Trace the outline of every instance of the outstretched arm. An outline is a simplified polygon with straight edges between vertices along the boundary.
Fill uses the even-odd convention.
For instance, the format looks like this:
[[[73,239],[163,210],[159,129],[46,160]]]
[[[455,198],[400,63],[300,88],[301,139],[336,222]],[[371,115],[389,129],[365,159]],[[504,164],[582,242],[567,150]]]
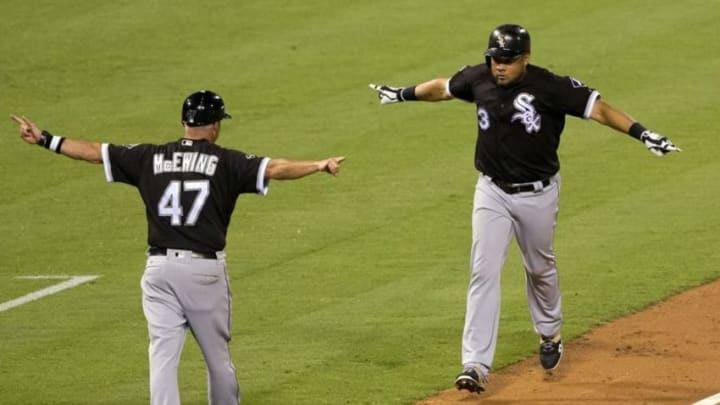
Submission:
[[[75,159],[82,160],[93,163],[102,163],[101,147],[101,143],[79,140],[69,139],[62,137],[53,135],[46,131],[42,131],[34,123],[24,116],[18,117],[12,114],[10,118],[18,124],[21,138],[28,144],[39,145],[55,152],[69,157]]]
[[[616,130],[627,134],[630,127],[635,121],[630,115],[613,107],[601,99],[598,99],[593,106],[590,118],[597,122],[610,127]]]
[[[297,161],[285,159],[271,159],[268,163],[265,170],[265,177],[271,179],[287,180],[296,179],[319,172],[326,172],[335,176],[339,173],[340,167],[340,163],[346,158],[342,157],[335,157],[317,161]]]
[[[598,100],[594,103],[590,118],[593,120],[621,132],[628,134],[644,143],[647,148],[655,155],[662,156],[670,152],[675,151],[680,152],[681,150],[666,137],[646,129],[626,113],[613,107],[602,100]]]
[[[377,92],[380,100],[381,104],[387,104],[408,101],[440,101],[449,100],[453,98],[447,91],[448,78],[437,78],[414,86],[404,87],[395,87],[384,85],[380,85],[370,84],[369,87]]]

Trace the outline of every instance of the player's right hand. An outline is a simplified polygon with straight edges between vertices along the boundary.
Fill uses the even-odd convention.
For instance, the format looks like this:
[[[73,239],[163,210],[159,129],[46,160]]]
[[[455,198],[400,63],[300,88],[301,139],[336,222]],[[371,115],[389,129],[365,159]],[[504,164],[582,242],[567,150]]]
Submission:
[[[401,96],[401,92],[403,88],[389,86],[385,85],[381,85],[369,84],[369,87],[375,91],[376,91],[380,100],[381,104],[387,104],[400,102],[404,101]]]
[[[662,156],[672,151],[681,152],[681,149],[675,145],[666,137],[648,130],[646,130],[641,134],[640,139],[645,145],[649,151],[658,156]]]
[[[20,137],[26,142],[30,144],[35,144],[39,143],[42,138],[42,131],[32,122],[28,118],[24,116],[19,117],[12,115],[9,117],[18,124],[20,131]]]

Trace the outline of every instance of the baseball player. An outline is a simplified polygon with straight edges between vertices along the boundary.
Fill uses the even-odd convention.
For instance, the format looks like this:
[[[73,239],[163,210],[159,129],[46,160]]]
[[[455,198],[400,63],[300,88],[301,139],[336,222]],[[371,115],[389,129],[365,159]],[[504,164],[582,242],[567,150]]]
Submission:
[[[115,145],[65,138],[40,129],[25,117],[10,117],[20,126],[20,135],[24,141],[72,158],[103,164],[106,181],[127,183],[137,188],[146,207],[148,234],[147,264],[141,282],[143,311],[148,324],[149,338],[150,399],[152,405],[180,405],[177,370],[187,330],[191,331],[203,354],[208,370],[208,401],[213,405],[237,405],[240,401],[240,391],[229,348],[231,337],[231,296],[226,269],[225,247],[227,230],[239,193],[267,194],[269,179],[296,179],[318,172],[338,174],[343,156],[316,161],[297,161],[257,156],[217,145],[222,120],[232,117],[225,112],[223,99],[215,92],[203,90],[192,94],[183,102],[181,116],[185,135],[179,140],[164,144]]]
[[[564,352],[561,337],[561,299],[553,244],[560,186],[559,165],[557,152],[566,115],[590,119],[629,135],[643,143],[654,154],[660,156],[680,150],[667,138],[647,129],[626,113],[613,107],[601,99],[599,92],[573,77],[556,75],[546,69],[530,64],[531,45],[529,32],[519,25],[505,24],[494,29],[490,35],[484,63],[463,68],[448,79],[440,78],[404,88],[370,84],[383,104],[413,101],[441,101],[456,98],[475,104],[478,132],[474,162],[480,174],[475,191],[472,218],[472,245],[470,257],[470,274],[462,348],[463,371],[456,377],[455,384],[458,389],[479,393],[485,390],[496,347],[500,304],[500,274],[511,238],[515,237],[521,250],[526,276],[527,300],[535,330],[540,336],[539,356],[541,365],[545,370],[556,369]]]

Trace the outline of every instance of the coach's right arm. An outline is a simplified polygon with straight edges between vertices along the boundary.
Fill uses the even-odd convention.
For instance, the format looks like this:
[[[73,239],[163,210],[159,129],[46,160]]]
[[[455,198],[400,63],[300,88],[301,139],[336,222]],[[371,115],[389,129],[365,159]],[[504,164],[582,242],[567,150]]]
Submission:
[[[38,145],[55,152],[77,160],[83,160],[92,163],[102,163],[101,144],[97,142],[86,141],[82,140],[70,139],[50,134],[49,132],[40,130],[34,123],[24,116],[19,117],[11,114],[11,119],[19,125],[20,135],[25,142]]]

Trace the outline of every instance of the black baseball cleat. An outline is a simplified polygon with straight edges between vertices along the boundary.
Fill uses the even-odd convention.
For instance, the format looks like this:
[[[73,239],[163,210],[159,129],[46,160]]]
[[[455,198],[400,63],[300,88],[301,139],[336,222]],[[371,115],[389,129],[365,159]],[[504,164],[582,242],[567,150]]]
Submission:
[[[476,393],[480,393],[484,391],[488,382],[487,377],[476,368],[466,368],[463,372],[458,375],[455,380],[455,385],[458,390],[465,390]]]
[[[541,342],[539,352],[540,362],[544,370],[553,370],[558,367],[563,353],[563,343],[559,335],[553,338],[543,338]]]

